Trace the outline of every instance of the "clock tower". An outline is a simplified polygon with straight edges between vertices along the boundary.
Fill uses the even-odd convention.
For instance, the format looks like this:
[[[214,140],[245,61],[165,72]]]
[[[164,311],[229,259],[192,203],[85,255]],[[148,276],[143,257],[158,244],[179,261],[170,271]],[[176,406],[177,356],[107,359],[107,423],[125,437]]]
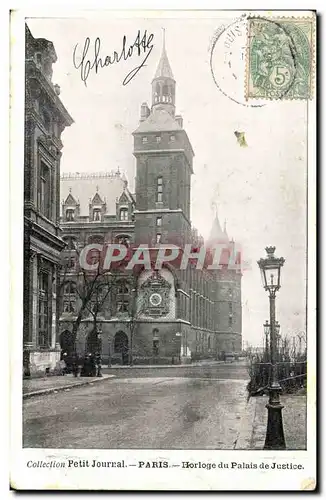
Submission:
[[[176,82],[166,53],[165,42],[163,42],[162,54],[152,84],[152,103],[150,109],[146,102],[141,105],[141,111],[140,124],[133,134],[134,138],[134,155],[137,161],[136,172],[136,197],[137,209],[134,213],[135,217],[135,245],[146,244],[150,247],[154,247],[159,244],[173,244],[181,246],[190,241],[190,192],[191,176],[193,169],[192,165],[194,153],[186,132],[183,127],[183,118],[175,113]]]

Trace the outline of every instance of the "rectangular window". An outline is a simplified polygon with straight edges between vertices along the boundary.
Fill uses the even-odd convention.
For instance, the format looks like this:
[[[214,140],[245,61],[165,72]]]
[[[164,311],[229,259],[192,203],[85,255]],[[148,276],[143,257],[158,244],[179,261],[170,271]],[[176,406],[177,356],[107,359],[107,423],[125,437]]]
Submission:
[[[158,245],[161,241],[161,237],[162,237],[161,233],[157,233],[156,238],[156,242]]]
[[[156,136],[156,142],[159,143],[161,142],[161,137],[160,136]]]
[[[124,208],[120,209],[120,220],[123,221],[127,221],[128,219],[128,210],[127,208]]]
[[[50,299],[49,290],[49,274],[43,271],[42,270],[39,274],[38,307],[38,344],[43,347],[49,347],[50,332],[49,317],[49,303]]]
[[[175,141],[175,136],[173,135],[170,136],[170,141],[173,142]]]
[[[157,182],[157,202],[163,202],[163,179],[162,177],[158,177]]]
[[[142,143],[144,144],[148,142],[148,139],[145,135],[142,139]]]
[[[233,324],[232,317],[233,316],[229,316],[228,321],[229,327],[232,327],[232,322]]]
[[[229,306],[229,313],[232,314],[233,310],[232,304],[230,301]]]
[[[71,222],[75,220],[75,210],[73,209],[67,209],[66,212],[66,221],[67,221]]]
[[[162,225],[162,217],[157,217],[156,221],[156,225],[157,227],[161,227]]]
[[[95,209],[94,211],[93,209],[93,221],[101,221],[101,211],[99,209]]]
[[[128,308],[129,304],[127,300],[122,300],[124,301],[119,301],[117,304],[117,312],[123,314],[128,313]]]
[[[39,210],[45,217],[50,218],[50,208],[51,204],[50,195],[50,171],[46,164],[41,161],[41,166],[39,186]]]

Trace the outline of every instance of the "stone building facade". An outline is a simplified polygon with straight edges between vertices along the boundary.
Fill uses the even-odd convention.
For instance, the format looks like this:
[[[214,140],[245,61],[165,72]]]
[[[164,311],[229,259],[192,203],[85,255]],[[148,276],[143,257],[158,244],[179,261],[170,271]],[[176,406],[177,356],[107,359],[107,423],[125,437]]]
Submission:
[[[40,38],[35,39],[26,25],[25,82],[25,133],[24,156],[24,314],[23,337],[23,357],[25,374],[53,369],[60,357],[60,345],[59,340],[57,288],[59,284],[59,267],[61,260],[61,252],[64,247],[59,224],[60,214],[60,161],[62,150],[61,134],[65,128],[74,122],[59,98],[60,88],[52,83],[52,65],[56,62],[57,56],[52,42]]]
[[[216,214],[209,240],[205,243],[190,223],[190,195],[194,153],[181,116],[175,114],[176,83],[164,48],[152,85],[152,108],[145,103],[141,104],[140,123],[134,134],[134,154],[136,161],[136,180],[135,193],[130,192],[127,181],[119,172],[84,174],[66,174],[61,177],[61,198],[62,202],[61,225],[67,246],[63,253],[64,273],[61,295],[61,315],[62,349],[69,349],[69,338],[80,312],[85,278],[78,267],[78,258],[83,247],[88,244],[124,243],[129,249],[144,246],[155,250],[159,245],[183,247],[187,244],[198,249],[205,245],[210,248],[222,244],[228,255],[236,244],[229,240],[226,229],[222,230]],[[227,261],[218,270],[196,269],[195,263],[189,264],[186,269],[167,264],[160,270],[143,269],[139,274],[125,271],[103,279],[108,292],[96,316],[96,329],[101,333],[102,355],[104,363],[178,363],[208,357],[218,358],[222,352],[240,352],[242,347],[241,322],[241,272],[229,268]],[[94,334],[94,316],[90,307],[85,307],[75,341],[80,355],[90,349],[90,340]]]

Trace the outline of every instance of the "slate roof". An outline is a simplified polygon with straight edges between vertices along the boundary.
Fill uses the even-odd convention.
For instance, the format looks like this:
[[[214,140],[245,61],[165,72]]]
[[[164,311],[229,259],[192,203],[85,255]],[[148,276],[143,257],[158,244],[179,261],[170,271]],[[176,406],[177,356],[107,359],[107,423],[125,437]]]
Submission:
[[[83,173],[63,174],[60,179],[60,203],[65,202],[70,194],[80,205],[80,216],[89,216],[89,203],[95,198],[94,202],[100,202],[100,199],[106,203],[106,214],[111,215],[116,215],[116,202],[123,192],[126,182],[119,172],[102,172],[98,173]],[[99,195],[95,197],[96,193]]]
[[[154,108],[149,116],[146,120],[142,121],[134,133],[138,133],[172,131],[179,131],[183,129],[180,126],[172,116],[170,113],[165,110],[161,109],[156,109]]]
[[[165,47],[163,44],[163,48],[160,60],[155,74],[154,79],[162,77],[167,78],[173,79],[174,81],[174,78],[170,64],[166,53]]]

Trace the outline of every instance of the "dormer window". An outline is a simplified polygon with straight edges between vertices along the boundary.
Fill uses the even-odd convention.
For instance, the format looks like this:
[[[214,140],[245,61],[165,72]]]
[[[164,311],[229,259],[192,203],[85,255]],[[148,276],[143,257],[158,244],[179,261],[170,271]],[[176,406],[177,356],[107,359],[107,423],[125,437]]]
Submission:
[[[99,209],[94,209],[93,212],[93,221],[101,221],[101,210]]]
[[[128,209],[126,208],[121,208],[120,211],[120,221],[127,221],[128,219]]]
[[[66,212],[66,221],[71,222],[75,220],[75,210],[73,209],[67,209]]]
[[[144,144],[148,142],[148,140],[147,136],[143,136],[145,137],[142,137],[142,143]]]

